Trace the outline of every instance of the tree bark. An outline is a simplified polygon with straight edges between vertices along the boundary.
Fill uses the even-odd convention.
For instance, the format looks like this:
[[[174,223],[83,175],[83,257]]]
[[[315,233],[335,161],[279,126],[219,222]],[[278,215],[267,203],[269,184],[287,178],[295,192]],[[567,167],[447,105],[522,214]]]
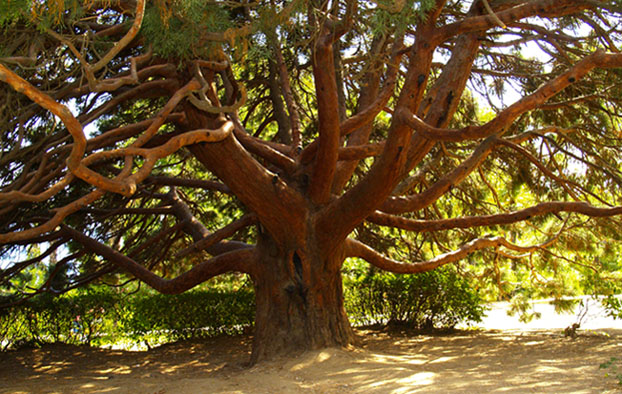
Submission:
[[[323,259],[311,241],[298,247],[284,247],[278,244],[265,233],[261,236],[256,249],[258,266],[253,276],[256,300],[255,331],[251,363],[281,355],[332,346],[346,346],[354,342],[354,336],[344,308],[340,268],[345,257],[343,246],[338,254]]]

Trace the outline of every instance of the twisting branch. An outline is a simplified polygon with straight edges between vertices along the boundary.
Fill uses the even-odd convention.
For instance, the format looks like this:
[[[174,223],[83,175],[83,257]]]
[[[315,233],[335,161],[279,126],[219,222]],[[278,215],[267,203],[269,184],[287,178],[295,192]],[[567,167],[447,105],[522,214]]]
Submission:
[[[202,74],[200,63],[196,63],[196,72],[198,80],[200,81],[202,86],[198,93],[200,94],[198,99],[193,93],[188,96],[189,101],[197,108],[203,111],[214,114],[225,113],[233,113],[235,112],[246,103],[247,97],[246,88],[242,85],[238,85],[239,98],[233,104],[224,106],[220,105],[216,105],[207,97],[205,93],[211,86],[205,79]]]
[[[479,238],[471,241],[465,244],[458,249],[438,256],[432,259],[425,261],[413,263],[407,263],[394,260],[386,257],[361,242],[351,239],[347,239],[346,250],[347,257],[358,257],[383,270],[401,274],[427,272],[447,264],[456,262],[479,250],[501,246],[513,251],[524,253],[533,252],[548,247],[555,239],[551,240],[539,245],[525,247],[513,244],[501,237],[494,237],[490,238]]]
[[[444,176],[423,192],[406,197],[389,197],[381,207],[381,211],[389,213],[400,213],[419,210],[431,204],[453,187],[463,180],[476,168],[485,160],[499,142],[500,138],[493,136],[483,141],[474,151],[470,157]]]
[[[597,67],[604,68],[622,67],[622,54],[609,54],[599,50],[584,58],[559,76],[544,84],[533,93],[524,97],[502,111],[492,120],[481,126],[469,126],[462,129],[448,129],[432,127],[415,115],[403,109],[397,113],[400,119],[426,138],[435,141],[453,141],[458,142],[473,139],[480,139],[501,132],[522,114],[537,107],[556,94],[585,76],[593,69]]]
[[[186,248],[181,250],[175,254],[175,258],[181,258],[198,251],[204,250],[217,243],[233,235],[242,229],[254,224],[257,220],[256,215],[252,214],[248,214],[217,231],[198,241]]]
[[[36,227],[18,232],[0,234],[0,243],[16,241],[31,238],[51,230],[59,225],[64,218],[100,198],[106,190],[131,196],[136,191],[136,185],[147,177],[158,159],[168,155],[182,147],[200,142],[212,142],[221,141],[229,135],[233,128],[233,122],[225,122],[218,130],[197,130],[174,137],[162,146],[149,149],[139,148],[144,144],[154,135],[176,105],[191,91],[198,88],[198,83],[194,79],[174,94],[145,132],[127,148],[98,152],[82,159],[86,145],[86,140],[81,126],[76,119],[66,107],[56,102],[30,85],[21,83],[22,78],[13,79],[14,74],[0,65],[0,79],[8,81],[17,91],[23,91],[33,99],[59,116],[74,137],[71,155],[67,162],[68,168],[77,176],[98,188],[86,195],[54,211],[54,216],[46,222]],[[125,157],[125,165],[122,171],[113,179],[106,178],[91,170],[87,166],[99,160],[107,159],[113,157]],[[145,163],[136,173],[131,174],[133,158],[134,154],[145,157]],[[58,192],[63,187],[55,186],[52,191]],[[61,181],[62,186],[68,181]]]
[[[102,134],[87,140],[87,150],[90,151],[104,147],[125,139],[138,135],[146,130],[155,122],[160,122],[162,117],[159,113],[155,118],[142,121],[128,125],[112,129],[102,133]],[[162,126],[162,124],[169,122],[179,122],[183,120],[185,116],[183,113],[176,112],[178,113],[172,113],[167,116],[163,123],[159,125],[156,129]]]
[[[94,153],[86,157],[83,161],[83,165],[87,166],[100,161],[117,157],[142,156],[144,160],[142,167],[132,175],[125,178],[122,182],[116,181],[110,181],[114,185],[121,183],[128,188],[128,192],[121,194],[131,195],[135,192],[137,183],[141,182],[150,174],[158,159],[168,156],[182,147],[199,143],[222,141],[230,135],[234,127],[233,122],[227,121],[218,129],[213,130],[205,129],[190,131],[174,137],[164,144],[150,149],[133,147],[123,148],[113,150]],[[94,180],[92,184],[99,186],[98,182]],[[114,191],[119,192],[116,190],[109,190]]]
[[[137,188],[133,179],[128,180],[121,178],[112,180],[104,177],[88,168],[85,162],[95,160],[87,158],[83,160],[82,158],[86,149],[86,138],[81,125],[66,106],[57,102],[27,82],[7,68],[0,64],[0,80],[6,82],[18,92],[22,92],[35,102],[59,117],[70,133],[73,138],[72,150],[67,162],[67,167],[73,175],[99,188],[128,196],[133,194]],[[176,92],[143,135],[133,142],[130,148],[136,148],[141,146],[153,136],[177,104],[190,92],[200,87],[197,81],[193,80]],[[126,156],[126,166],[131,163],[131,157]],[[178,140],[185,143],[189,138]],[[58,186],[54,190],[59,191],[62,187]],[[63,180],[63,188],[67,181]]]
[[[65,233],[88,250],[104,258],[110,262],[130,273],[156,290],[165,294],[177,294],[187,290],[215,276],[229,272],[240,272],[252,275],[255,263],[255,253],[254,248],[242,249],[222,254],[197,265],[188,271],[172,279],[165,279],[150,271],[135,261],[110,247],[64,224],[62,228]]]
[[[94,74],[107,66],[110,61],[122,51],[136,36],[141,27],[144,15],[146,0],[138,0],[136,4],[135,17],[133,24],[125,35],[96,63],[92,65],[87,62],[82,55],[72,43],[50,29],[46,29],[46,32],[66,45],[78,60],[86,75],[89,86],[92,92],[111,91],[115,90],[124,85],[138,82],[136,71],[137,58],[131,58],[131,77],[119,78],[108,81],[106,80],[98,82]],[[150,53],[145,56],[149,57]]]
[[[610,207],[596,207],[585,202],[544,202],[524,209],[511,212],[488,215],[460,217],[456,218],[429,220],[422,220],[408,219],[394,215],[390,215],[380,212],[376,212],[368,217],[367,220],[378,225],[393,227],[416,232],[427,232],[454,229],[462,229],[483,226],[490,226],[516,223],[522,221],[528,220],[534,217],[563,212],[577,213],[591,217],[609,217],[622,215],[622,206]]]
[[[0,80],[9,84],[16,91],[24,94],[33,101],[42,107],[48,110],[60,118],[73,138],[73,143],[72,150],[67,160],[67,168],[79,177],[75,172],[80,172],[80,163],[86,148],[86,138],[80,124],[67,107],[57,102],[49,96],[45,94],[0,63]]]

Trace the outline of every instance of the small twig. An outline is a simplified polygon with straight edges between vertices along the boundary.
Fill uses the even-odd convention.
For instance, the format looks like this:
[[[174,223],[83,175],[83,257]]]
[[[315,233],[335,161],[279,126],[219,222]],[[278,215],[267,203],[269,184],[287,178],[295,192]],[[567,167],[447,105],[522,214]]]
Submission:
[[[506,24],[502,21],[499,18],[494,12],[490,6],[487,0],[482,0],[483,3],[486,10],[497,25],[502,28],[507,28]]]

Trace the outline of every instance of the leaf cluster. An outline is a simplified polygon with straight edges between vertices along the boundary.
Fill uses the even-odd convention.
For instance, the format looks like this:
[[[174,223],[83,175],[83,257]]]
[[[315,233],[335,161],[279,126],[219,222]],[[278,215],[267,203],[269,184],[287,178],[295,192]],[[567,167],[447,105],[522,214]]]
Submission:
[[[177,1],[159,1],[151,4],[146,8],[141,34],[152,46],[157,54],[165,58],[181,59],[200,58],[210,58],[215,48],[211,44],[205,33],[222,33],[233,27],[234,23],[230,18],[229,10],[224,6],[214,3],[197,0],[181,0]]]

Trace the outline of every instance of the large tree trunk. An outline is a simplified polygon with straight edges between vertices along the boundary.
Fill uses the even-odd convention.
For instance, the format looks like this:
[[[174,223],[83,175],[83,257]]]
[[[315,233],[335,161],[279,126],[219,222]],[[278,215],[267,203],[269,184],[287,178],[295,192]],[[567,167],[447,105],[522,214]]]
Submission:
[[[263,235],[257,246],[260,264],[254,278],[256,306],[255,335],[251,359],[252,363],[278,355],[293,353],[330,346],[345,346],[353,342],[354,336],[344,309],[340,268],[344,258],[343,254],[339,253],[328,258],[320,258],[321,254],[312,242],[297,248],[278,246],[268,235]]]
[[[256,214],[260,223],[254,267],[251,271],[255,289],[256,303],[255,335],[251,363],[278,355],[331,346],[345,346],[352,343],[354,338],[343,304],[343,293],[340,270],[345,257],[345,241],[340,246],[332,237],[328,243],[325,231],[320,233],[317,225],[307,201],[299,191],[306,187],[300,185],[296,188],[290,186],[296,182],[290,179],[288,184],[277,174],[264,169],[250,154],[244,150],[234,136],[216,144],[198,144],[188,147],[201,163],[226,183],[244,205]],[[219,127],[223,119],[213,118],[188,106],[186,127],[190,130]]]

